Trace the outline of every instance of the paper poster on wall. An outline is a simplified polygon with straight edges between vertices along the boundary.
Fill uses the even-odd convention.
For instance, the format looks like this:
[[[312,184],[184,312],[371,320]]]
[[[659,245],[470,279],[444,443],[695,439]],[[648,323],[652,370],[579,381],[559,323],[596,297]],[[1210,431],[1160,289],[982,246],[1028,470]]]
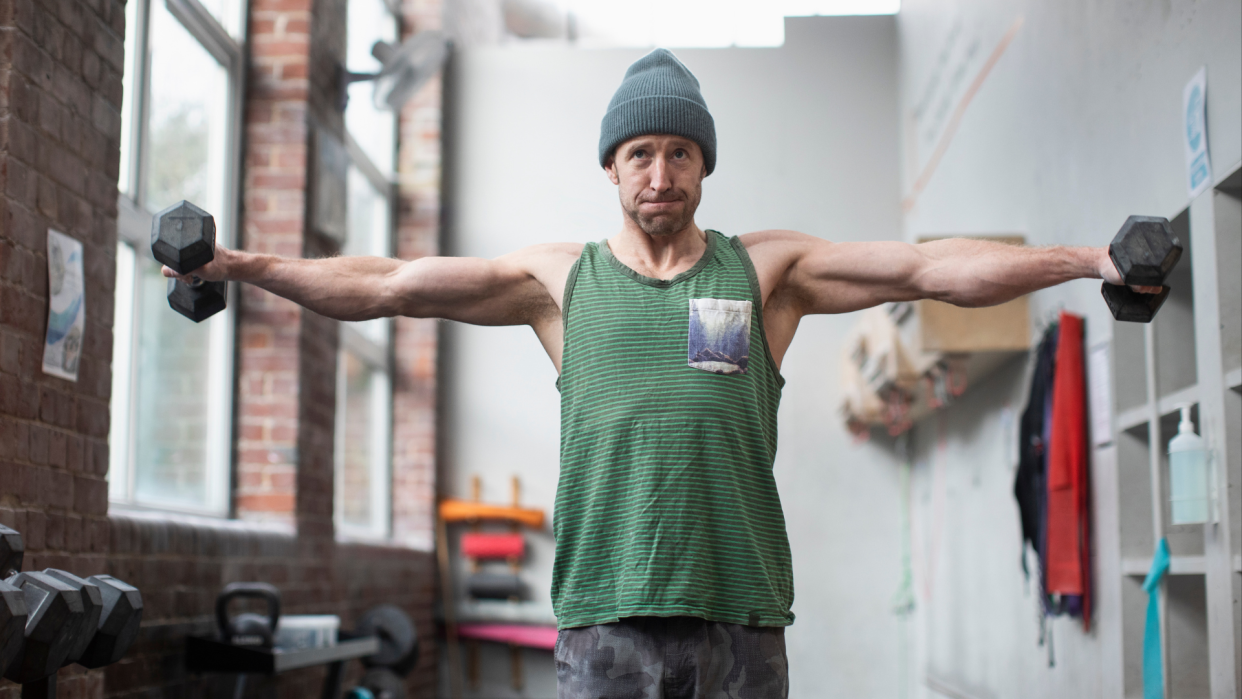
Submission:
[[[1088,350],[1088,392],[1091,423],[1091,447],[1100,447],[1113,442],[1112,427],[1112,400],[1109,343],[1103,343],[1092,347]]]
[[[1208,152],[1206,125],[1206,69],[1202,66],[1185,87],[1183,108],[1184,122],[1183,129],[1188,191],[1191,198],[1196,197],[1211,185],[1211,167]]]
[[[53,229],[49,229],[47,243],[49,294],[48,321],[42,363],[42,372],[72,381],[77,379],[84,327],[84,293],[83,248],[80,242]]]

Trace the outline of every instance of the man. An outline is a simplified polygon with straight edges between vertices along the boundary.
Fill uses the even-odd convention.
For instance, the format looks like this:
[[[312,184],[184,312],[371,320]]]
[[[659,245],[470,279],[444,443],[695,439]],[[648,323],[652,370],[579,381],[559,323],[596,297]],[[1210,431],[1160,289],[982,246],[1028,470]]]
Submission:
[[[445,318],[478,325],[531,325],[558,371],[562,403],[561,473],[555,511],[556,554],[552,595],[561,631],[555,652],[561,697],[785,697],[788,690],[783,628],[793,622],[790,552],[772,471],[776,447],[776,413],[783,381],[778,368],[803,315],[854,311],[890,301],[931,298],[963,306],[989,306],[1068,280],[1093,277],[1121,283],[1105,248],[1022,248],[969,240],[944,240],[914,246],[896,242],[836,244],[794,231],[766,230],[731,238],[695,225],[702,181],[717,164],[714,123],[691,72],[668,51],[656,50],[630,67],[603,120],[598,159],[618,191],[623,214],[621,231],[603,243],[539,245],[492,260],[430,257],[408,262],[375,258],[287,259],[221,249],[197,277],[250,282],[331,318],[354,320],[401,315]]]

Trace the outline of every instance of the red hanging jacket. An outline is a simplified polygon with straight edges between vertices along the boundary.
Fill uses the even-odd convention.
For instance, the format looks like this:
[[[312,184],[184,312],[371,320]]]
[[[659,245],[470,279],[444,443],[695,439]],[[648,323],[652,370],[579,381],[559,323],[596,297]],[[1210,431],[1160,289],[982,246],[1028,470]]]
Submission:
[[[1052,424],[1049,442],[1047,474],[1047,528],[1046,541],[1047,592],[1082,596],[1084,627],[1089,628],[1090,613],[1089,570],[1088,449],[1083,341],[1083,317],[1062,311],[1052,401]]]

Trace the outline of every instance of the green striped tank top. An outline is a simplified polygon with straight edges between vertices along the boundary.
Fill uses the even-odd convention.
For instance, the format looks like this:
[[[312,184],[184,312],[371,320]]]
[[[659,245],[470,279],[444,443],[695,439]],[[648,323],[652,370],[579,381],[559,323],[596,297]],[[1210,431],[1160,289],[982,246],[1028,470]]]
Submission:
[[[762,301],[755,270],[741,241],[708,230],[706,252],[694,267],[668,281],[644,277],[615,259],[605,242],[587,244],[569,275],[563,302],[564,342],[561,377],[561,468],[553,522],[557,544],[551,593],[560,629],[607,623],[629,616],[686,616],[756,626],[783,626],[792,623],[792,565],[783,515],[772,471],[777,439],[777,412],[783,383],[767,345],[762,325]]]

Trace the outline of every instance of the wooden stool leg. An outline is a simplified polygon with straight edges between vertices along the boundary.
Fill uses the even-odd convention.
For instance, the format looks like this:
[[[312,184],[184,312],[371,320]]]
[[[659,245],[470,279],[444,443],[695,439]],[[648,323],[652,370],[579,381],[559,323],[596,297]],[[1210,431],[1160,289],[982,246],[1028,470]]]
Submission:
[[[469,687],[472,691],[477,691],[481,688],[480,667],[480,649],[478,641],[472,639],[467,642],[467,667]]]
[[[523,686],[522,665],[522,649],[519,645],[510,644],[510,659],[513,690],[520,692]]]

